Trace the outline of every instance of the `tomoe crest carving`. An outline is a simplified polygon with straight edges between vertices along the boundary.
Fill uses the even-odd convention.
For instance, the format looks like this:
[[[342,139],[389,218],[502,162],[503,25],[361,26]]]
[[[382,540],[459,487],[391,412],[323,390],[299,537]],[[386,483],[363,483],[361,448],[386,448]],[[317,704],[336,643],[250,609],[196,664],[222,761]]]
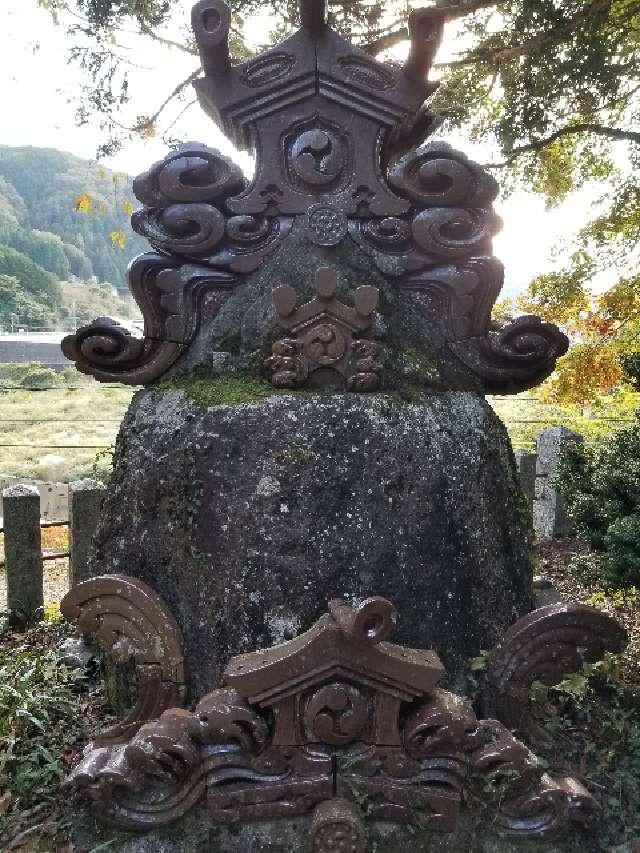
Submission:
[[[493,329],[489,314],[503,282],[502,266],[491,255],[491,240],[501,224],[492,207],[499,186],[489,173],[444,142],[428,140],[439,121],[423,104],[437,86],[426,79],[441,36],[443,17],[437,8],[414,10],[409,17],[410,52],[404,66],[384,65],[349,43],[327,25],[323,0],[300,0],[300,29],[276,47],[253,59],[232,65],[228,43],[231,15],[223,0],[200,0],[193,9],[192,22],[204,74],[193,82],[202,107],[234,144],[256,156],[255,174],[249,181],[232,161],[196,142],[183,145],[134,181],[134,191],[143,206],[132,217],[133,228],[148,239],[156,253],[139,256],[132,265],[128,282],[146,320],[141,339],[104,317],[63,340],[63,351],[79,368],[100,380],[147,384],[163,374],[188,349],[203,320],[206,299],[208,323],[241,283],[278,253],[287,253],[287,238],[301,230],[310,247],[363,254],[398,296],[380,303],[378,311],[394,312],[402,305],[418,319],[425,345],[434,334],[469,377],[470,386],[500,392],[520,391],[544,379],[567,348],[567,339],[555,326],[524,316],[500,329]],[[386,379],[382,370],[374,386],[384,388]],[[365,383],[350,390],[372,390],[374,385]]]

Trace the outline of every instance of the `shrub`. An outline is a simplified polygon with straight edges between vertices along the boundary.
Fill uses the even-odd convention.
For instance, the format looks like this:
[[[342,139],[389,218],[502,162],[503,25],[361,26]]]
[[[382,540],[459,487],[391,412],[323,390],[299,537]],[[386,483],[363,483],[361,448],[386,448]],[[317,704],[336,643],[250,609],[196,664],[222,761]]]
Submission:
[[[22,642],[0,645],[0,790],[10,792],[11,811],[18,812],[44,800],[50,800],[58,796],[57,787],[65,774],[64,754],[81,738],[87,737],[87,721],[78,709],[80,695],[87,692],[88,686],[86,673],[58,665],[58,654],[52,642],[66,635],[67,631],[60,621],[53,620],[47,625],[41,625],[19,638]],[[0,816],[0,832],[6,819]]]
[[[60,385],[64,383],[64,378],[57,372],[50,368],[38,367],[40,368],[33,368],[24,375],[20,382],[22,388],[33,390],[39,390]]]
[[[10,383],[20,384],[26,375],[32,371],[42,369],[42,364],[35,361],[33,362],[14,362],[0,363],[0,377]]]
[[[619,588],[640,584],[640,445],[640,418],[632,427],[612,434],[607,442],[591,450],[575,445],[568,446],[562,457],[556,485],[564,497],[578,534],[584,537],[593,552],[575,566],[584,580],[599,581],[609,588]]]

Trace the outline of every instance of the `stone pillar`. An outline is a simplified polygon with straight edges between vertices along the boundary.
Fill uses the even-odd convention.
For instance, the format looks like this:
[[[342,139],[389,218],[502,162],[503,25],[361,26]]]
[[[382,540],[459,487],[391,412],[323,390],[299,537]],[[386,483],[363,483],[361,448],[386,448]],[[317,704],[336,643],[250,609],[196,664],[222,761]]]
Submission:
[[[13,622],[22,625],[37,621],[39,609],[43,607],[43,566],[41,550],[40,511],[40,496],[37,488],[29,485],[16,485],[5,489],[3,493],[3,518],[6,580],[7,586],[7,605]]]
[[[88,566],[93,537],[99,520],[105,489],[90,478],[69,483],[69,586],[71,587],[91,576]]]
[[[526,499],[529,509],[532,510],[533,506],[535,490],[536,470],[537,458],[536,453],[529,452],[521,450],[515,450],[515,456],[521,489]]]
[[[533,509],[534,532],[541,541],[568,536],[571,529],[564,500],[554,486],[554,478],[558,471],[561,454],[568,442],[582,442],[581,436],[562,426],[553,426],[544,430],[538,435],[536,443],[537,451],[535,494]]]

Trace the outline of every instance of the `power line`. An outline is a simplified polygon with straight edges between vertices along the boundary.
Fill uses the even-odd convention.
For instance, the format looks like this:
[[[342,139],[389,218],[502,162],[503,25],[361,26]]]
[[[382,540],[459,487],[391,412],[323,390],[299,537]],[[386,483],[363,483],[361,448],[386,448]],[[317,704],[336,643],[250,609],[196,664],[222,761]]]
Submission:
[[[86,423],[121,423],[122,419],[111,418],[91,419],[79,417],[75,419],[54,418],[48,419],[26,418],[0,418],[0,423],[72,423],[79,425]]]
[[[15,386],[0,385],[0,390],[12,391],[26,393],[31,393],[45,391],[73,391],[80,390],[107,391],[115,388],[120,389],[128,389],[133,390],[132,386],[116,383],[112,383],[108,386],[96,385],[89,384],[85,385],[47,386],[43,386],[35,388],[26,388]]]
[[[19,448],[42,449],[103,449],[112,447],[112,445],[46,445],[18,444],[0,443],[0,448]]]
[[[578,423],[585,425],[589,423],[600,422],[632,423],[637,420],[634,418],[613,418],[605,417],[593,418],[579,417],[552,417],[540,419],[510,419],[502,418],[504,424],[548,424],[555,421]]]

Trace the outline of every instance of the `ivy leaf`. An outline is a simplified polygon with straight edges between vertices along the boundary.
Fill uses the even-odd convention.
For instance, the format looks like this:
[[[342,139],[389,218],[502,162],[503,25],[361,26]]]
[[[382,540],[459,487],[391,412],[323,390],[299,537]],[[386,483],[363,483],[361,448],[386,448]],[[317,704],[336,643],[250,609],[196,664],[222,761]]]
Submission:
[[[476,657],[470,658],[468,662],[469,667],[472,672],[486,670],[488,660],[489,656],[489,652],[485,650],[481,650],[481,654]]]

